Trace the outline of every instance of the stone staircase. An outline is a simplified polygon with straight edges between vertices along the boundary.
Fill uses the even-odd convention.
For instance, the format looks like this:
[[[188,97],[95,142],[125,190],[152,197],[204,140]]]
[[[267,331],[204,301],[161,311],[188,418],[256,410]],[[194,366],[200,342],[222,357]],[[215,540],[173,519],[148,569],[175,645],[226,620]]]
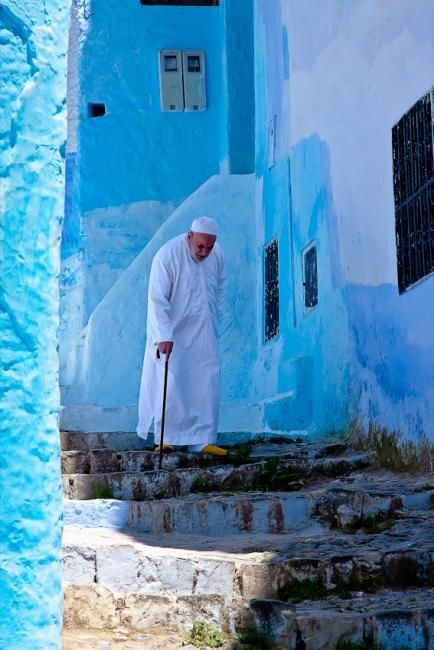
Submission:
[[[146,449],[143,442],[133,434],[94,434],[62,433],[62,464],[65,501],[64,562],[65,593],[65,648],[137,648],[182,647],[182,635],[197,620],[217,625],[227,639],[223,648],[267,647],[262,640],[251,646],[236,643],[237,630],[252,627],[269,634],[275,647],[302,650],[353,648],[415,649],[434,648],[434,477],[397,475],[376,468],[373,453],[356,453],[340,441],[315,443],[285,440],[235,448],[231,457],[223,460],[183,453],[165,454],[162,471],[158,471],[158,455]],[[81,635],[94,633],[94,641],[78,641]]]

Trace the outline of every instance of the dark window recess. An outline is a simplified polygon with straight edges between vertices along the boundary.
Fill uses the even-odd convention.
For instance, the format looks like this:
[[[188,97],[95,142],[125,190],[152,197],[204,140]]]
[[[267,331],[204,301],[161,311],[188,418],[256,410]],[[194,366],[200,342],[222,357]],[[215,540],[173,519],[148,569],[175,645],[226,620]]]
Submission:
[[[275,337],[279,334],[279,281],[278,248],[278,241],[276,238],[265,247],[264,258],[264,284],[265,294],[264,298],[265,316],[265,340],[269,340]]]
[[[393,173],[395,208],[395,225],[397,254],[398,286],[400,293],[424,277],[434,271],[434,173],[433,150],[434,89],[420,99],[401,119],[392,129]]]
[[[140,0],[140,4],[147,6],[210,6],[219,6],[220,3],[219,0]]]
[[[165,71],[173,72],[177,72],[178,71],[178,67],[177,58],[175,55],[168,55],[164,56],[164,65]]]
[[[189,55],[188,58],[188,72],[195,72],[199,73],[201,69],[200,62],[200,57],[196,55]]]
[[[88,113],[90,118],[100,117],[104,116],[106,112],[106,108],[104,103],[89,103],[88,106]]]
[[[317,306],[318,302],[318,283],[317,260],[317,250],[315,244],[306,250],[303,257],[304,297],[305,309],[311,309]]]

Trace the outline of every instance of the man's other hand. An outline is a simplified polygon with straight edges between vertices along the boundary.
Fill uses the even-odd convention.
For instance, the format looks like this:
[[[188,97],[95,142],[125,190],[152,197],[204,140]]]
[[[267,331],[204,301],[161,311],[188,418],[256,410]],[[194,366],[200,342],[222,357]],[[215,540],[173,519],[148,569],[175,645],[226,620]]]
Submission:
[[[159,352],[161,356],[162,354],[166,355],[166,361],[168,361],[172,351],[173,347],[173,342],[171,341],[163,341],[158,344],[158,352]]]

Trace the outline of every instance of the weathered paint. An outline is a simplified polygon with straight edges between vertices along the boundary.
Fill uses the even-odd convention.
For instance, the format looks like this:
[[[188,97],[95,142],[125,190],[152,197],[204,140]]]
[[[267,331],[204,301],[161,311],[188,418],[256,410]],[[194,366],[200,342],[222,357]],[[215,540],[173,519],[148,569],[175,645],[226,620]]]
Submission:
[[[225,318],[232,319],[231,336],[222,342],[224,398],[221,431],[297,431],[316,435],[347,427],[351,419],[373,420],[418,440],[423,434],[434,435],[433,382],[427,362],[433,352],[432,311],[428,298],[432,277],[400,296],[397,289],[392,172],[391,127],[432,84],[433,49],[430,29],[434,16],[430,0],[389,4],[375,0],[358,3],[338,0],[295,2],[226,0],[219,9],[221,21],[213,21],[220,43],[224,44],[221,79],[228,100],[219,107],[220,175],[198,187],[206,164],[189,149],[188,163],[195,190],[168,219],[163,212],[142,238],[150,241],[124,274],[121,266],[134,255],[130,246],[111,249],[105,282],[99,273],[98,237],[103,241],[104,221],[109,215],[112,228],[120,220],[117,206],[106,208],[97,182],[94,210],[82,215],[87,224],[86,252],[97,270],[88,275],[88,296],[73,298],[74,308],[65,310],[65,318],[83,308],[85,329],[76,328],[77,339],[70,335],[63,358],[65,421],[74,427],[91,428],[102,421],[105,428],[133,427],[144,335],[144,307],[135,308],[138,293],[145,299],[147,269],[158,244],[187,226],[187,217],[202,209],[221,219],[223,244],[230,259],[235,255]],[[263,247],[277,236],[279,241],[280,331],[277,338],[265,343],[263,316]],[[302,254],[311,243],[317,244],[319,301],[314,310],[304,308]],[[183,197],[176,184],[153,197],[159,205]],[[254,159],[252,182],[239,181],[239,187],[226,180],[225,173],[251,172]],[[165,179],[162,159],[153,168],[155,185]],[[171,16],[160,8],[156,11],[172,34]],[[121,359],[117,380],[113,369],[108,368],[111,350],[113,360]],[[161,132],[145,132],[155,146],[160,142]],[[249,338],[241,359],[233,352]],[[238,317],[240,308],[234,298],[240,289],[243,318]],[[86,78],[90,84],[99,69],[100,62]],[[130,187],[130,200],[139,201],[138,193]],[[118,151],[130,151],[119,137]],[[196,9],[177,8],[184,17]],[[97,11],[92,20],[107,24]],[[207,147],[215,155],[215,137]],[[132,85],[131,106],[138,102]],[[153,199],[144,191],[139,200]],[[178,155],[185,146],[181,136]]]
[[[0,314],[1,339],[0,350],[0,402],[2,442],[0,481],[0,527],[2,539],[0,558],[0,646],[9,650],[53,650],[60,649],[62,599],[60,549],[62,507],[60,485],[59,441],[57,417],[59,403],[57,343],[58,313],[58,287],[60,223],[63,209],[64,169],[63,160],[66,134],[65,83],[68,15],[68,2],[61,0],[49,0],[45,2],[5,0],[0,7],[1,59],[0,161],[1,179],[0,255],[1,261]]]

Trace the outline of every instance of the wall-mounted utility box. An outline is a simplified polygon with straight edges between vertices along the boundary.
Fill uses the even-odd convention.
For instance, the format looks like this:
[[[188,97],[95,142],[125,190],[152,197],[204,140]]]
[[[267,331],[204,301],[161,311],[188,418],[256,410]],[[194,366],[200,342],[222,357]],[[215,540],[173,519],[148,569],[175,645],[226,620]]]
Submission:
[[[185,51],[182,53],[183,65],[184,89],[185,111],[201,111],[206,110],[207,106],[206,97],[205,70],[205,60],[204,53],[200,51]]]
[[[184,111],[184,91],[183,82],[182,55],[180,51],[176,50],[162,50],[159,54],[160,80],[160,85],[161,105],[163,110],[174,112]]]
[[[174,112],[184,111],[189,112],[205,111],[207,107],[205,69],[205,56],[203,51],[195,50],[188,51],[172,50],[161,50],[159,54],[160,83],[161,106],[163,111]]]

